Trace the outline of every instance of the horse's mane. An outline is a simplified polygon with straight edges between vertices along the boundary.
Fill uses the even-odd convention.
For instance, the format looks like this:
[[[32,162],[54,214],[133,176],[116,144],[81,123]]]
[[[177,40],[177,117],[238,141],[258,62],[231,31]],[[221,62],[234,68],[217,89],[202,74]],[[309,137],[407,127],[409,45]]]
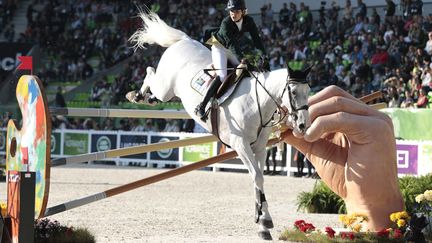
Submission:
[[[136,51],[137,48],[145,48],[143,44],[157,44],[163,47],[168,47],[177,42],[183,39],[190,39],[190,37],[185,33],[169,26],[155,13],[147,10],[147,11],[140,9],[138,17],[140,17],[143,22],[143,27],[137,30],[129,39],[130,42],[134,43],[133,47]]]

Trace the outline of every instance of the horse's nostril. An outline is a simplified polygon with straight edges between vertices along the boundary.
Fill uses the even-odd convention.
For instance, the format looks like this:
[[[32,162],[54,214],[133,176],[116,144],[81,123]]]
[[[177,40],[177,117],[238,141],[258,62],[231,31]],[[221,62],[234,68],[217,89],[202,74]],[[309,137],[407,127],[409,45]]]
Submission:
[[[305,125],[304,124],[300,124],[299,127],[300,130],[303,131],[305,130]]]

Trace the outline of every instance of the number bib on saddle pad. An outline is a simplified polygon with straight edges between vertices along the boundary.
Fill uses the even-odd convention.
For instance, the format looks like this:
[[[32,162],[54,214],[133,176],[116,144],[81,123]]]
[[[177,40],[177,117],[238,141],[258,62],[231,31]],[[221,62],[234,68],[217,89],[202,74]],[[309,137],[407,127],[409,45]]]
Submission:
[[[204,96],[208,89],[211,83],[214,79],[216,76],[215,72],[212,70],[211,69],[210,65],[208,69],[201,70],[192,78],[191,83],[191,87],[196,91],[202,95]],[[205,70],[209,70],[209,69],[211,70],[206,72]]]

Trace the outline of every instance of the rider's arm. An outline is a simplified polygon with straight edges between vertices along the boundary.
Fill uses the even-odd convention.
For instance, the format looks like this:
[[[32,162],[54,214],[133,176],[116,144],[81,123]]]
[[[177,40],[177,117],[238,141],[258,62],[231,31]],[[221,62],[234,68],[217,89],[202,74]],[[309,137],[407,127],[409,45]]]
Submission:
[[[238,28],[234,22],[229,18],[231,17],[226,17],[222,22],[219,30],[216,37],[217,37],[218,41],[226,48],[232,51],[234,55],[242,59],[243,55],[243,54],[239,45],[238,38],[239,40],[239,33]]]
[[[260,50],[261,50],[263,55],[266,55],[266,51],[262,40],[260,36],[259,37],[259,32],[257,27],[252,17],[251,17],[247,15],[245,17],[244,15],[244,20],[243,27],[246,29],[243,31],[248,31],[250,34],[254,43],[255,47]]]

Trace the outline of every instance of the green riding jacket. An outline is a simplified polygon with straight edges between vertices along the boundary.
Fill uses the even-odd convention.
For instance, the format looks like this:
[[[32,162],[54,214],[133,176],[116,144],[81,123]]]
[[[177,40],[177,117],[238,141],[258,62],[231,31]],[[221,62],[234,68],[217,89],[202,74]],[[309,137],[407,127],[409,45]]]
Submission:
[[[254,50],[256,49],[260,50],[262,55],[267,55],[262,41],[259,35],[258,29],[252,17],[245,15],[243,18],[242,28],[240,32],[235,22],[231,20],[230,16],[224,18],[218,31],[214,33],[214,37],[225,47],[233,52],[233,54],[237,56],[239,60],[247,55],[251,55]],[[249,34],[250,38],[248,36]]]

